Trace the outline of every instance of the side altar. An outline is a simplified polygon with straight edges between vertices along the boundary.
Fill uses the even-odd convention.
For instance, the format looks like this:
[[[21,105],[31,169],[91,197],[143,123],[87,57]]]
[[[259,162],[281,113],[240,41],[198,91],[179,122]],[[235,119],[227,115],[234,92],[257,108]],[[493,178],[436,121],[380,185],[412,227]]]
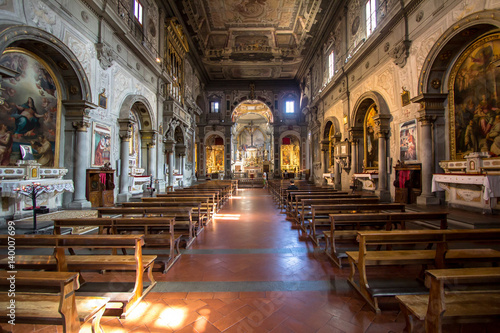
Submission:
[[[32,214],[32,211],[25,210],[33,204],[29,198],[19,195],[19,189],[31,185],[35,183],[41,185],[43,189],[38,198],[37,205],[43,205],[50,209],[59,209],[62,205],[62,198],[59,194],[66,192],[74,192],[73,180],[61,179],[67,174],[68,170],[63,168],[41,168],[38,162],[31,160],[25,161],[18,161],[17,166],[0,167],[0,193],[2,208],[0,211],[0,221],[10,218],[18,219]]]
[[[458,207],[470,208],[488,213],[500,210],[499,197],[500,199],[500,158],[491,158],[488,153],[471,153],[462,160],[442,161],[439,163],[445,172],[440,174],[433,174],[432,183],[432,192],[445,191],[445,200],[448,205]]]

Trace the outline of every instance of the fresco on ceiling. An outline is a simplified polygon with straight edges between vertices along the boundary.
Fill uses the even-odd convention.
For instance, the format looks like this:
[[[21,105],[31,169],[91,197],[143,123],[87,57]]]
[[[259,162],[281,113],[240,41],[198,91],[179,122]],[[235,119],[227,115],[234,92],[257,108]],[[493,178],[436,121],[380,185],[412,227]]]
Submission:
[[[452,71],[450,82],[450,91],[453,91],[450,100],[450,137],[452,159],[460,159],[472,152],[489,152],[493,155],[500,156],[500,111],[498,103],[500,92],[500,71],[496,65],[500,58],[500,34],[493,34],[485,37],[475,43],[461,55]]]
[[[227,24],[236,25],[244,25],[253,24],[262,26],[264,24],[281,28],[289,28],[293,27],[294,19],[297,14],[297,0],[277,1],[279,0],[238,0],[216,1],[204,0],[205,8],[209,14],[211,29],[225,29]]]
[[[21,159],[20,145],[30,146],[34,154],[34,158],[44,167],[52,167],[57,166],[58,138],[57,128],[59,113],[59,106],[58,85],[48,67],[34,54],[18,49],[12,49],[4,53],[0,59],[0,64],[19,73],[13,78],[3,80],[1,94],[3,102],[0,106],[0,165],[4,166],[11,165],[16,165],[16,161]]]
[[[260,50],[262,50],[269,46],[269,44],[268,37],[264,36],[239,36],[235,38],[235,47],[243,49]]]

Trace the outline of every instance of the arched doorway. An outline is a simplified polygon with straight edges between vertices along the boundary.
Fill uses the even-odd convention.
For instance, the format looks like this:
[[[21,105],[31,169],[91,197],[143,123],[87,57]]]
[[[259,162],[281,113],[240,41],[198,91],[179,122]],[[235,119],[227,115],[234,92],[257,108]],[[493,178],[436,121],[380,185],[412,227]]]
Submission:
[[[388,106],[383,97],[377,92],[372,91],[363,94],[355,105],[354,112],[353,126],[350,131],[353,140],[359,142],[352,151],[352,156],[355,168],[354,172],[357,179],[363,183],[363,189],[373,191],[379,196],[382,201],[390,201],[390,193],[388,189],[388,184],[387,167],[388,169],[387,157],[389,157],[387,145],[387,139],[390,133],[390,120],[391,118]]]
[[[294,177],[300,169],[300,141],[299,137],[293,134],[288,134],[283,136],[281,140],[280,163],[282,172],[287,175],[285,178],[290,178]]]
[[[273,132],[270,124],[273,120],[273,114],[267,105],[262,102],[253,100],[246,100],[238,105],[233,112],[232,119],[234,123],[232,130],[232,141],[231,170],[235,178],[254,178],[261,177],[264,172],[268,173],[272,171],[272,152]]]
[[[222,173],[223,175],[225,166],[224,163],[224,138],[217,134],[212,134],[206,139],[205,143],[206,169],[206,173],[214,179],[219,178],[218,174]]]

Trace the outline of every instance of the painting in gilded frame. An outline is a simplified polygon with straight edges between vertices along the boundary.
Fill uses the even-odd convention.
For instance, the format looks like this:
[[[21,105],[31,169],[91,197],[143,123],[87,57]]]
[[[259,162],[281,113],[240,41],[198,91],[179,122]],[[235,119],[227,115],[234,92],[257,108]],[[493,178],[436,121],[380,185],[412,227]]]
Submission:
[[[8,48],[0,58],[0,65],[18,72],[14,77],[3,80],[1,94],[4,102],[0,107],[0,166],[16,165],[17,160],[21,159],[21,146],[31,145],[34,157],[42,167],[57,167],[59,158],[60,100],[60,86],[51,69],[44,61],[35,54],[19,48]]]
[[[400,161],[417,161],[417,121],[418,120],[414,119],[400,124]]]
[[[374,117],[378,115],[378,113],[375,104],[372,104],[368,109],[365,115],[364,126],[364,170],[371,170],[378,169],[378,140],[377,136],[375,132],[375,126],[376,128]]]
[[[101,167],[110,162],[111,158],[111,127],[106,125],[93,122],[92,129],[92,138],[91,161],[91,167]]]
[[[449,103],[450,115],[450,147],[452,159],[462,159],[466,155],[472,152],[489,152],[494,156],[500,156],[500,110],[498,106],[498,99],[500,95],[500,70],[497,66],[500,56],[500,34],[496,33],[484,37],[475,42],[461,54],[451,72],[449,89],[450,93]]]

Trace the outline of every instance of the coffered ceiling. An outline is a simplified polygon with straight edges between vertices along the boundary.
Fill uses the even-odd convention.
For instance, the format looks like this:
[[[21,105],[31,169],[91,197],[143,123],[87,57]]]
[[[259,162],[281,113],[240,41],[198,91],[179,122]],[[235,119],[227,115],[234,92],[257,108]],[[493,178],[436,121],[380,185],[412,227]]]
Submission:
[[[334,0],[175,0],[173,3],[182,17],[188,33],[196,49],[191,51],[197,53],[209,78],[213,80],[247,80],[294,79],[298,69],[305,56],[317,29],[318,23],[323,16],[323,8]]]

